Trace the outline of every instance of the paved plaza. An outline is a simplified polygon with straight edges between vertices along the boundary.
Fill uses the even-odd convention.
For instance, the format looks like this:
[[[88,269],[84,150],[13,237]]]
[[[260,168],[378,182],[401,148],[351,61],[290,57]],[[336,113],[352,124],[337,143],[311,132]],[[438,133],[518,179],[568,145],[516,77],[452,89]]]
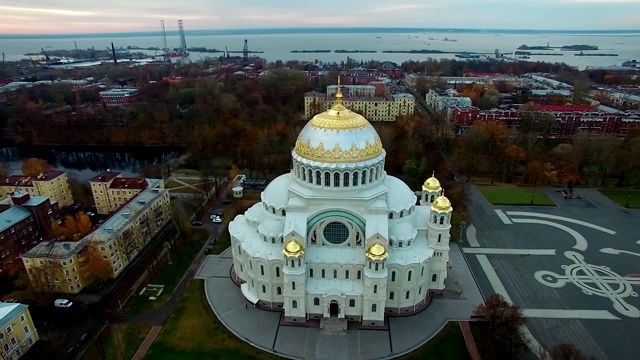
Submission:
[[[637,359],[640,347],[635,330],[640,328],[640,260],[640,233],[638,229],[640,210],[624,209],[594,189],[576,189],[580,199],[565,200],[554,188],[543,189],[558,206],[552,207],[492,206],[475,186],[469,189],[471,226],[467,229],[463,250],[484,295],[499,293],[511,302],[521,307],[527,319],[528,330],[535,340],[547,349],[563,342],[572,343],[597,359]]]
[[[388,318],[389,330],[347,330],[339,334],[327,333],[326,329],[280,325],[281,312],[273,312],[254,308],[245,301],[239,288],[230,279],[232,260],[229,249],[219,256],[208,256],[195,277],[205,280],[206,296],[215,314],[226,327],[243,340],[259,348],[285,357],[299,359],[329,359],[333,360],[350,359],[379,359],[390,358],[410,351],[420,346],[432,337],[450,320],[469,320],[473,308],[483,301],[481,295],[458,246],[452,243],[446,295],[444,297],[434,298],[428,308],[413,316]]]

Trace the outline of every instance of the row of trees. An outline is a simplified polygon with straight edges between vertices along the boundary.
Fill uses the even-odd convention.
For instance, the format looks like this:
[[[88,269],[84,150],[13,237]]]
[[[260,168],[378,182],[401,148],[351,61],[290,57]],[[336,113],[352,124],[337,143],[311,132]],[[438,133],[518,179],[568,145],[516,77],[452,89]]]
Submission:
[[[557,141],[545,136],[555,120],[543,115],[524,121],[518,129],[507,129],[503,124],[496,122],[475,122],[464,135],[452,142],[451,147],[455,149],[453,160],[459,170],[466,175],[468,182],[477,177],[490,177],[500,182],[519,182],[527,184],[550,184],[555,185],[566,184],[569,180],[586,185],[599,186],[640,186],[640,135],[622,141],[613,135],[579,134],[566,141]]]

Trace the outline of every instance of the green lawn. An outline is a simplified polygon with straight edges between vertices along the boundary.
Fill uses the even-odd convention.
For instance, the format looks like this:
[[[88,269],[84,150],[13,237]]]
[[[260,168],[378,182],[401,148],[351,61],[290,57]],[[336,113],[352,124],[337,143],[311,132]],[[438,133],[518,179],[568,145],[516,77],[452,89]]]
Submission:
[[[145,325],[124,323],[126,324],[111,324],[89,348],[84,354],[83,359],[87,360],[106,359],[117,359],[117,347],[115,339],[117,333],[121,339],[123,359],[131,359],[150,331],[151,326]]]
[[[151,284],[165,285],[163,292],[154,302],[147,299],[152,295],[148,292],[140,296],[138,291],[127,303],[124,308],[124,313],[144,313],[158,309],[171,295],[176,286],[191,264],[197,254],[208,239],[208,232],[203,230],[198,230],[191,235],[183,242],[177,239],[177,249],[171,250],[171,264],[166,263],[155,277],[151,279]]]
[[[541,189],[536,189],[535,196],[532,204],[533,188],[527,187],[526,188],[516,187],[480,186],[480,190],[488,201],[495,205],[538,205],[555,206],[555,203],[543,193]]]
[[[437,359],[442,360],[466,360],[470,359],[462,333],[458,322],[448,322],[440,332],[424,345],[407,355],[397,358],[400,360]]]
[[[225,228],[224,233],[220,234],[216,241],[216,243],[213,247],[212,250],[212,254],[217,255],[219,255],[231,245],[230,240],[230,236],[229,232],[227,228]]]
[[[186,175],[195,176],[200,175],[200,173],[198,170],[188,169],[177,169],[172,172],[175,174],[182,174]]]
[[[216,318],[209,305],[204,294],[204,280],[193,280],[171,313],[168,319],[144,358],[146,360],[171,360],[178,359],[182,360],[221,359],[228,360],[239,359],[280,359],[275,356],[262,351],[240,340],[234,335]]]
[[[628,200],[628,208],[640,208],[640,191],[634,190],[598,190],[603,194],[612,200],[626,208]]]
[[[174,180],[172,180],[166,183],[165,184],[165,188],[168,189],[172,189],[184,186],[184,184],[182,184]]]
[[[204,182],[200,179],[188,178],[179,178],[177,179],[185,183],[193,185],[196,184],[200,184]]]

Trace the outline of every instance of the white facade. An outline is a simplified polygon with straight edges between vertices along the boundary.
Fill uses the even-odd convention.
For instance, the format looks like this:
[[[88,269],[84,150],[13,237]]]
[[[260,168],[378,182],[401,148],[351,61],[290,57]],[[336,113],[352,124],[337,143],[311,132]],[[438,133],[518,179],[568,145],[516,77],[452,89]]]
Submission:
[[[425,182],[419,204],[413,191],[399,179],[387,175],[384,169],[385,153],[377,133],[365,118],[346,109],[338,91],[335,105],[329,110],[315,116],[301,131],[292,152],[293,162],[292,171],[273,180],[261,195],[262,200],[230,223],[234,269],[246,299],[263,307],[284,309],[286,320],[295,321],[335,316],[374,325],[383,324],[385,313],[411,312],[423,307],[430,292],[443,290],[447,271],[451,207],[449,201],[444,197],[438,181],[432,177]]]

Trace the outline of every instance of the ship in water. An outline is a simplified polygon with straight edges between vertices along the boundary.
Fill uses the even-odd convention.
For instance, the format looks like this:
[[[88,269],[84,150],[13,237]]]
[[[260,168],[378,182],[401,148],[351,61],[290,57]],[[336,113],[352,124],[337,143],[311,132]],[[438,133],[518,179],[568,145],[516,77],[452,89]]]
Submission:
[[[164,23],[164,20],[161,20],[161,26],[163,37],[164,52],[163,57],[167,59],[176,58],[185,58],[189,56],[187,49],[186,41],[184,31],[183,21],[179,19],[178,23],[180,39],[180,48],[169,49],[167,45],[166,34]]]

